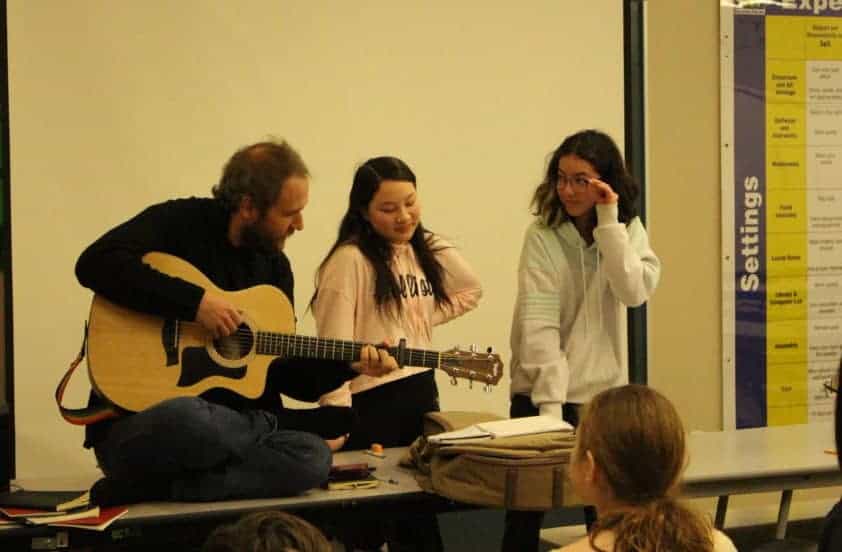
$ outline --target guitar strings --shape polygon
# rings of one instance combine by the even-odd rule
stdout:
[[[226,353],[237,353],[248,352],[253,344],[274,345],[286,346],[287,350],[298,351],[303,354],[317,354],[320,349],[324,352],[330,350],[341,354],[352,353],[357,358],[365,344],[348,341],[291,334],[273,334],[266,332],[255,332],[249,329],[238,328],[233,334],[211,340]],[[420,362],[424,366],[424,360],[435,361],[436,357],[445,362],[459,360],[462,355],[453,353],[428,351],[413,349],[406,349],[407,358],[412,362]],[[456,366],[450,368],[459,372],[479,374],[484,371]],[[181,322],[186,324],[199,325],[195,322]],[[485,355],[480,352],[477,356],[481,358]],[[488,359],[493,356],[489,353]],[[390,347],[390,351],[396,348]]]

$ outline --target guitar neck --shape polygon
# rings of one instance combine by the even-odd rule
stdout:
[[[359,360],[361,351],[365,344],[350,341],[303,336],[291,334],[283,334],[268,332],[257,332],[257,353],[262,354],[285,357],[312,358],[354,362]],[[388,351],[397,361],[400,366],[407,366],[431,368],[440,368],[440,353],[435,351],[394,347],[389,347]]]

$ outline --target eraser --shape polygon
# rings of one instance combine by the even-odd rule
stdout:
[[[373,443],[370,447],[370,449],[366,450],[365,453],[379,458],[385,458],[384,450],[382,445],[378,443]]]

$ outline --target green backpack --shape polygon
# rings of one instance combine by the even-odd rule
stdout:
[[[559,431],[501,438],[464,439],[454,443],[438,443],[428,440],[426,436],[467,427],[474,424],[503,419],[490,413],[450,411],[426,413],[424,434],[411,445],[400,464],[413,468],[420,487],[426,491],[466,503],[517,510],[547,510],[581,503],[571,490],[567,474],[575,439],[573,431]]]

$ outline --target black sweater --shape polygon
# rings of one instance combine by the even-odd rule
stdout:
[[[183,320],[194,320],[204,291],[192,283],[163,274],[142,262],[142,256],[152,250],[177,256],[191,263],[222,290],[233,291],[267,283],[279,289],[293,302],[293,276],[289,261],[283,253],[267,254],[251,249],[234,247],[228,240],[229,215],[220,203],[211,198],[189,198],[169,201],[149,207],[138,215],[106,233],[86,249],[76,263],[76,275],[81,284],[113,302],[144,313]],[[358,374],[342,362],[303,359],[279,360],[273,362],[268,374],[264,394],[256,400],[247,399],[223,389],[210,390],[202,397],[238,410],[258,408],[273,412],[295,430],[300,417],[283,408],[279,392],[304,401],[312,401]],[[91,426],[86,445],[95,442],[101,423]],[[333,436],[346,432],[347,426],[320,432]]]

